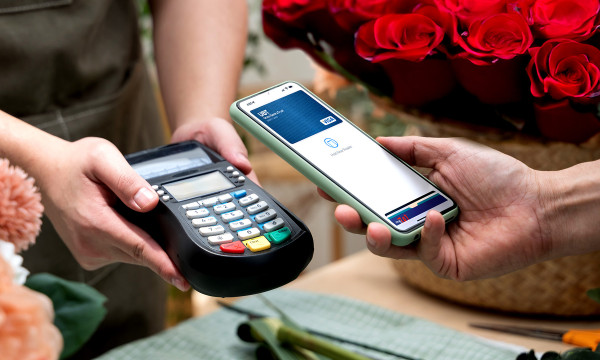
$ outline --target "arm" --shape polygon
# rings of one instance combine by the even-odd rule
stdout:
[[[176,0],[153,0],[151,4],[154,22],[154,31],[155,53],[161,91],[164,101],[169,122],[173,131],[172,141],[195,139],[215,149],[228,160],[246,173],[251,172],[251,166],[247,158],[247,152],[240,138],[231,124],[228,113],[229,106],[235,100],[238,83],[243,64],[247,34],[247,6],[245,0]]]
[[[135,211],[148,211],[156,206],[159,199],[148,183],[131,168],[116,147],[108,141],[98,138],[86,138],[72,143],[58,138],[0,111],[0,133],[2,137],[0,144],[0,156],[9,159],[11,163],[22,168],[35,179],[41,193],[45,212],[66,245],[83,268],[93,270],[114,262],[123,262],[147,266],[168,282],[185,291],[189,286],[166,254],[155,241],[140,229],[125,221],[112,207],[117,197]]]
[[[553,249],[553,257],[583,254],[589,252],[600,250],[600,221],[598,221],[600,213],[600,159],[592,162],[582,163],[560,171],[542,173],[542,220],[548,230],[547,234],[555,245]]]
[[[535,171],[518,160],[487,147],[461,140],[405,137],[377,139],[385,146],[412,165],[433,169],[427,176],[458,202],[461,212],[457,220],[446,227],[441,214],[432,210],[428,213],[420,241],[404,248],[391,245],[389,230],[376,222],[365,228],[356,212],[348,206],[340,205],[336,210],[336,219],[348,230],[354,232],[366,232],[367,246],[376,255],[400,259],[420,259],[435,273],[443,277],[464,280],[498,276],[544,260],[600,250],[600,223],[597,219],[600,212],[600,161],[585,163],[560,171],[547,172]]]

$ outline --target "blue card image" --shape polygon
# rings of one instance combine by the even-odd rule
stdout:
[[[341,123],[343,121],[333,113],[302,91],[297,91],[289,95],[257,108],[251,111],[253,115],[260,119],[268,126],[287,141],[292,144],[296,143],[311,136]]]

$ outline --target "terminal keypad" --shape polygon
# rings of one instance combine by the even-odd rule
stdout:
[[[238,189],[233,192],[210,197],[197,201],[182,203],[181,209],[202,240],[217,250],[227,253],[259,252],[267,250],[274,244],[279,244],[291,238],[291,233],[285,221],[275,209],[269,206],[268,202],[255,193],[244,189]]]

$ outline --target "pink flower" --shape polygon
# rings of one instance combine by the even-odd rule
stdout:
[[[11,242],[15,245],[17,252],[27,249],[29,245],[35,242],[35,239],[39,233],[41,225],[41,216],[43,211],[43,207],[41,203],[41,196],[34,185],[34,180],[27,175],[23,170],[17,167],[10,166],[8,160],[4,159],[0,159],[0,240],[5,240]]]
[[[62,351],[63,341],[60,332],[53,324],[53,312],[51,300],[44,295],[24,287],[14,285],[0,292],[0,346],[2,359],[11,360],[46,360],[57,359]],[[0,257],[0,262],[4,261]]]

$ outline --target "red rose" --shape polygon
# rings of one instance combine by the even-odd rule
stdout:
[[[572,40],[565,39],[561,40],[548,40],[540,47],[530,49],[531,60],[527,68],[531,83],[531,93],[536,97],[544,97],[547,93],[554,101],[567,98],[581,102],[600,101],[600,50],[592,45],[584,44]]]
[[[434,0],[436,5],[441,8],[447,9],[457,17],[463,25],[467,26],[477,19],[486,18],[492,15],[506,12],[508,0]]]
[[[316,37],[320,40],[321,36],[320,29],[315,29],[315,24],[329,24],[333,22],[326,7],[325,0],[314,1],[302,0],[264,0],[262,4],[262,19],[263,31],[265,35],[281,48],[286,49],[298,48],[301,49],[313,58],[318,64],[331,71],[335,70],[329,64],[321,59],[317,54],[317,48],[314,42]],[[331,30],[331,26],[326,30],[336,36],[340,35],[336,32]],[[352,50],[353,46],[350,38],[350,43],[347,47]],[[309,38],[309,32],[313,38]],[[351,34],[346,34],[351,37]]]
[[[561,38],[566,38],[582,40],[589,38],[596,30],[598,26],[597,19],[600,7],[600,2],[597,0],[523,0],[519,4],[525,14],[537,37],[546,39]]]
[[[455,57],[462,58],[466,58],[477,65],[484,65],[492,62],[498,59],[503,59],[508,60],[526,52],[533,42],[534,38],[528,25],[523,16],[518,13],[498,13],[485,18],[474,21],[469,27],[467,32],[460,34],[459,41],[459,45],[466,51],[460,53]]]
[[[302,16],[286,22],[281,18],[281,11],[277,12],[280,16],[273,13],[274,9],[281,9],[282,0],[264,0],[262,25],[265,35],[281,48],[286,49],[298,48],[305,52],[314,61],[322,67],[328,70],[359,81],[386,94],[392,93],[390,81],[385,75],[379,64],[374,64],[362,58],[356,53],[354,43],[354,33],[344,30],[337,24],[326,6],[310,7],[302,8]],[[326,4],[320,1],[322,5]]]
[[[337,23],[343,28],[354,33],[358,27],[366,22],[387,14],[400,13],[408,13],[420,2],[417,0],[328,0],[329,9]]]
[[[435,48],[440,44],[444,37],[444,30],[430,18],[421,14],[389,14],[365,24],[360,27],[356,34],[356,39],[355,43],[356,51],[361,57],[373,62],[379,62],[391,58],[418,61],[433,53]]]
[[[326,7],[326,0],[263,0],[262,7],[263,12],[269,13],[286,22],[294,21],[301,17],[307,13],[321,9]]]
[[[457,28],[457,18],[448,9],[442,8],[436,5],[433,0],[424,0],[414,8],[412,12],[427,16],[431,19],[437,24],[445,31],[445,35],[451,37],[450,40],[452,44],[456,43],[456,38],[454,37],[456,33],[455,29]],[[441,50],[446,51],[442,48]]]

